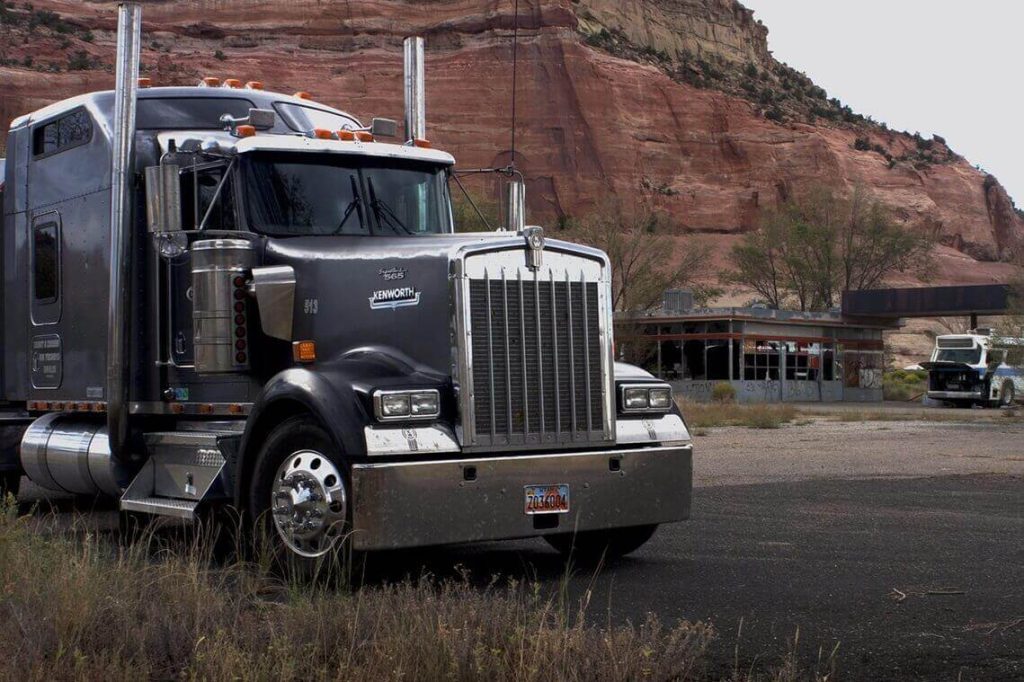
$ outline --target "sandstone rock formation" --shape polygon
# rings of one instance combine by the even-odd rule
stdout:
[[[743,231],[755,228],[763,209],[818,182],[846,190],[860,182],[893,208],[909,229],[933,229],[941,238],[935,281],[958,282],[1005,280],[1011,269],[1003,264],[1024,234],[1024,223],[998,180],[975,169],[938,139],[927,140],[892,131],[858,117],[794,70],[775,62],[767,48],[767,28],[736,0],[520,0],[518,164],[528,180],[532,220],[550,223],[594,210],[608,194],[648,200],[674,217],[680,233],[704,233],[723,252]],[[463,167],[502,166],[509,162],[512,0],[469,0],[329,2],[325,0],[164,0],[145,3],[144,71],[158,84],[192,84],[203,74],[263,80],[269,89],[310,91],[320,100],[367,118],[378,115],[402,118],[401,37],[416,33],[427,36],[429,133],[436,145],[454,152]],[[19,3],[0,12],[0,123],[61,97],[111,85],[116,2],[108,1],[36,0],[31,10]]]

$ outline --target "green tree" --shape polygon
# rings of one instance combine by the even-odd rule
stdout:
[[[780,308],[794,305],[801,310],[828,309],[838,305],[843,291],[876,288],[894,271],[925,273],[936,237],[935,233],[911,230],[899,225],[892,218],[889,209],[859,187],[847,198],[839,196],[829,189],[817,186],[801,198],[786,202],[766,213],[758,230],[747,234],[731,251],[732,269],[724,278],[729,283],[754,289],[771,307]]]

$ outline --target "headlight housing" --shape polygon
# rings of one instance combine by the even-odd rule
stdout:
[[[619,407],[620,413],[626,414],[649,413],[666,413],[670,411],[673,403],[672,388],[665,384],[628,384],[620,386],[619,391],[620,396]]]
[[[436,419],[440,414],[440,398],[439,391],[434,388],[424,390],[378,390],[373,394],[374,410],[376,419],[383,422],[392,421],[427,420]]]

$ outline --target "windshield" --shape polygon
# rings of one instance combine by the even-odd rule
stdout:
[[[946,362],[951,362],[972,365],[979,364],[981,359],[981,347],[966,349],[937,349],[935,357],[935,361]]]
[[[365,235],[402,236],[452,232],[445,168],[432,164],[349,155],[311,156],[307,154],[257,155],[244,161],[242,173],[248,222],[252,230],[271,236]]]
[[[360,127],[358,123],[352,118],[321,109],[285,102],[276,102],[274,108],[288,126],[295,131],[307,133],[316,128],[320,128],[333,131],[344,129],[354,130]]]

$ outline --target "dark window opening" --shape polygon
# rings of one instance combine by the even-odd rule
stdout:
[[[33,233],[33,295],[35,300],[40,303],[51,303],[56,301],[58,297],[58,279],[59,257],[58,232],[57,223],[50,222],[35,227]]]
[[[358,123],[352,118],[318,108],[285,102],[278,102],[273,105],[278,114],[288,127],[298,132],[307,133],[317,128],[335,131],[342,129],[354,130],[359,127]]]
[[[677,380],[682,378],[683,368],[683,364],[682,345],[680,341],[673,341],[669,340],[660,342],[661,366],[658,376],[663,379],[668,380]]]
[[[229,167],[225,165],[213,168],[207,168],[195,173],[185,169],[181,176],[182,216],[182,229],[187,230],[198,230],[217,193],[217,189]],[[204,228],[206,230],[236,230],[234,192],[230,176],[219,194]]]
[[[92,138],[92,122],[88,113],[83,109],[79,109],[34,129],[33,134],[33,155],[39,157],[51,155],[86,143]]]
[[[705,364],[705,341],[686,341],[683,345],[684,367],[684,379],[703,380],[707,378],[707,374]]]
[[[707,380],[729,380],[729,340],[711,340],[706,343],[707,367]]]

